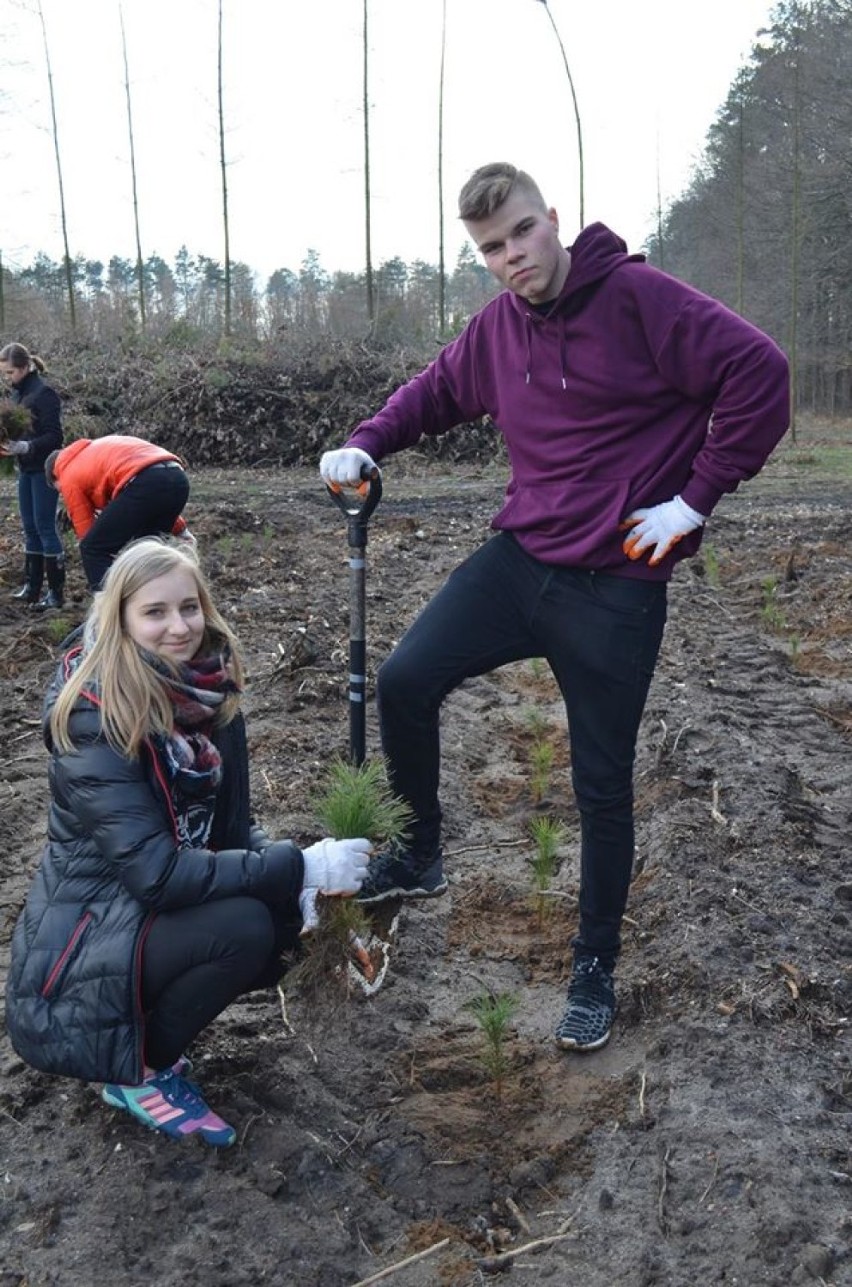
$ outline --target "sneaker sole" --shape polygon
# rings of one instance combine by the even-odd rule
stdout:
[[[447,892],[449,884],[445,881],[433,889],[427,890],[422,888],[412,889],[397,887],[370,896],[356,895],[354,900],[360,905],[367,905],[376,904],[394,899],[405,899],[409,900],[435,898],[440,896]]]
[[[611,1029],[601,1038],[594,1042],[586,1043],[579,1043],[572,1039],[556,1036],[556,1042],[563,1049],[570,1050],[579,1053],[593,1052],[601,1048],[609,1042],[611,1035]]]

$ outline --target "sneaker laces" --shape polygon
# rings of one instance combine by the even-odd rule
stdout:
[[[587,1001],[595,1005],[613,1005],[613,986],[611,973],[605,970],[596,956],[591,958],[582,958],[576,962],[568,990],[568,1000],[573,1001]]]

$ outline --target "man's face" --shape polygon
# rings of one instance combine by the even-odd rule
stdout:
[[[533,304],[549,302],[557,297],[566,279],[570,266],[570,254],[559,242],[557,213],[554,209],[545,210],[532,198],[522,191],[515,191],[496,212],[484,219],[465,221],[465,227],[481,253],[488,269],[504,286]]]

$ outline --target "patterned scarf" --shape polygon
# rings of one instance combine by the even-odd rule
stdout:
[[[216,801],[216,793],[221,783],[223,770],[221,756],[210,737],[215,715],[227,696],[239,691],[228,670],[228,651],[178,665],[178,675],[156,655],[140,649],[142,659],[164,685],[171,700],[174,716],[174,726],[170,735],[154,735],[153,740],[165,766],[178,827],[179,847],[203,847],[209,838]]]

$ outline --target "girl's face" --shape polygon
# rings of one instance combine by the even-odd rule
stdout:
[[[28,367],[17,368],[8,362],[2,361],[0,364],[0,376],[9,386],[14,386],[21,382],[28,373]]]
[[[205,620],[198,595],[198,588],[194,577],[188,570],[176,569],[171,572],[151,580],[128,598],[124,606],[124,624],[126,632],[137,645],[156,655],[175,663],[191,661],[200,648],[205,628]]]

